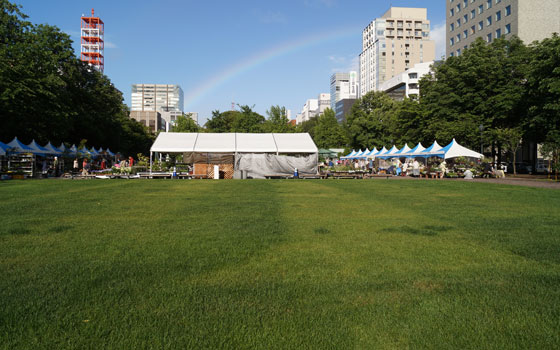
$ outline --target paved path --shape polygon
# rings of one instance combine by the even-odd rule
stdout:
[[[497,179],[477,178],[472,180],[458,179],[451,179],[447,178],[441,179],[432,179],[418,178],[397,176],[393,176],[388,178],[391,180],[404,180],[427,181],[463,181],[481,183],[491,183],[509,185],[523,186],[532,187],[552,189],[560,190],[560,182],[555,182],[550,180],[542,179],[520,178],[510,178]]]

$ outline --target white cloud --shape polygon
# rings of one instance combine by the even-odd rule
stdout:
[[[107,48],[111,49],[118,48],[118,46],[114,43],[109,41],[105,41],[104,43],[104,47]]]
[[[331,69],[332,73],[344,72],[357,71],[359,70],[359,56],[355,55],[351,55],[347,56],[329,56],[328,59],[337,65]]]
[[[434,40],[436,49],[435,58],[436,60],[440,60],[445,55],[446,47],[446,24],[447,23],[443,22],[435,25],[432,29],[430,35],[432,40]]]

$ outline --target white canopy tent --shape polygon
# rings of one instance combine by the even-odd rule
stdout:
[[[454,138],[451,143],[437,151],[433,152],[433,155],[439,157],[446,159],[454,158],[459,157],[468,157],[482,159],[483,155],[479,153],[466,148],[457,143]]]
[[[236,164],[243,154],[273,154],[277,156],[281,154],[304,155],[313,156],[315,169],[318,159],[318,149],[309,134],[305,133],[264,133],[260,134],[252,133],[177,133],[161,132],[150,149],[150,173],[152,168],[152,161],[153,153],[180,153],[203,154],[233,154],[236,159]],[[308,160],[306,167],[311,163]],[[292,159],[290,164],[295,164]],[[278,158],[274,161],[278,162]]]

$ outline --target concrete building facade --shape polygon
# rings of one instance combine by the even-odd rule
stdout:
[[[481,38],[489,43],[498,38],[515,35],[522,39],[526,44],[549,37],[555,32],[560,33],[560,1],[556,0],[446,0],[446,57],[459,55],[477,39]]]
[[[358,77],[357,72],[353,71],[346,73],[336,73],[332,74],[330,82],[331,110],[336,111],[336,103],[341,100],[346,99],[356,99],[358,94]]]
[[[132,84],[131,107],[131,111],[157,111],[161,110],[170,111],[183,112],[184,96],[183,91],[179,85],[159,84]]]
[[[136,120],[148,128],[150,132],[155,133],[158,131],[164,131],[167,129],[167,125],[166,121],[162,117],[160,112],[154,111],[131,111],[129,117]]]
[[[296,123],[300,124],[312,118],[321,114],[328,108],[330,108],[331,104],[331,95],[328,93],[320,93],[317,99],[311,99],[307,100],[303,107],[301,112],[296,115]]]
[[[335,111],[335,115],[338,122],[341,123],[346,119],[346,115],[350,112],[351,108],[357,99],[355,98],[345,98],[347,99],[342,99],[336,102]]]
[[[430,22],[427,18],[427,8],[411,8],[391,7],[383,16],[374,20],[362,31],[362,52],[360,56],[359,91],[360,97],[371,91],[378,91],[383,82],[410,68],[415,64],[435,60],[435,42],[430,39]]]
[[[419,96],[419,80],[425,75],[431,73],[431,66],[435,63],[433,62],[416,63],[413,67],[406,71],[401,73],[386,81],[381,85],[380,90],[386,92],[389,96],[395,100],[402,101],[406,97],[414,99]]]

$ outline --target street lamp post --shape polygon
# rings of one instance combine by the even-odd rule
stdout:
[[[479,125],[480,135],[480,153],[483,154],[483,137],[484,125],[480,124],[482,125]]]

